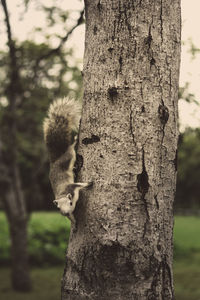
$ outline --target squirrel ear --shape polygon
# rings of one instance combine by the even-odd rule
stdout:
[[[69,192],[69,194],[67,194],[67,198],[70,200],[72,200],[72,196]]]

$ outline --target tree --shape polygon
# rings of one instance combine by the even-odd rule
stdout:
[[[7,30],[9,53],[9,61],[8,65],[10,81],[9,82],[7,91],[8,103],[7,109],[3,117],[3,124],[8,130],[6,135],[3,131],[2,140],[8,151],[5,156],[5,150],[1,155],[3,166],[6,162],[7,169],[5,166],[3,177],[6,175],[7,180],[4,184],[4,202],[6,211],[10,226],[10,232],[12,244],[11,250],[12,254],[12,281],[13,287],[17,290],[27,291],[31,289],[31,284],[28,267],[27,238],[27,215],[19,168],[17,161],[17,141],[16,143],[17,124],[16,120],[17,118],[16,111],[17,105],[21,100],[21,88],[19,71],[19,67],[17,59],[15,42],[13,41],[6,1],[4,0],[0,0],[5,14],[5,21]]]
[[[1,5],[4,13],[7,37],[8,54],[2,51],[0,52],[1,60],[1,72],[0,76],[1,82],[0,95],[5,97],[5,103],[0,102],[1,109],[0,116],[1,133],[0,134],[0,160],[1,164],[0,187],[2,192],[1,199],[4,203],[5,210],[10,226],[12,261],[12,284],[15,290],[26,291],[30,290],[31,286],[29,271],[27,247],[27,225],[28,221],[27,202],[27,197],[33,201],[38,198],[37,191],[37,177],[41,177],[41,168],[47,174],[44,156],[40,154],[45,152],[42,145],[42,122],[50,101],[56,97],[66,95],[71,89],[69,85],[69,81],[65,78],[67,71],[71,76],[73,81],[80,82],[80,73],[77,67],[69,67],[67,63],[67,59],[72,56],[72,49],[64,50],[63,46],[75,28],[81,24],[83,20],[83,12],[81,12],[77,21],[62,37],[56,36],[59,40],[58,46],[55,49],[48,41],[48,36],[45,43],[39,45],[29,40],[19,43],[13,38],[8,9],[6,0],[1,0]],[[55,12],[58,12],[64,23],[67,18],[67,13],[65,18],[61,10],[54,7],[47,10],[51,17],[50,27],[54,25]],[[81,93],[78,87],[75,95]],[[26,1],[27,6],[30,1]]]
[[[86,20],[86,32],[84,66],[84,87],[83,108],[78,150],[79,172],[78,180],[87,181],[94,180],[93,192],[87,191],[79,201],[75,214],[77,221],[76,228],[72,227],[62,285],[62,300],[91,299],[173,299],[172,251],[173,213],[173,206],[176,178],[176,155],[178,131],[177,120],[178,85],[180,57],[180,0],[145,1],[121,1],[85,0]]]
[[[178,169],[177,188],[175,206],[177,210],[181,209],[181,210],[197,212],[200,206],[200,194],[199,187],[200,167],[200,128],[193,129],[188,127],[179,137],[179,143],[178,164],[179,168]]]

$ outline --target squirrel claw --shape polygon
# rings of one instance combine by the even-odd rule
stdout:
[[[94,182],[92,181],[90,182],[88,182],[88,184],[87,188],[92,188],[94,184]]]

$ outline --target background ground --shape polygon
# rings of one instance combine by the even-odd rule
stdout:
[[[0,243],[0,261],[1,265],[0,272],[0,299],[5,300],[36,300],[60,300],[60,285],[64,267],[64,260],[66,245],[69,235],[70,225],[68,221],[57,213],[40,213],[32,213],[29,225],[29,250],[31,261],[31,273],[33,284],[33,291],[28,294],[16,293],[11,290],[10,279],[9,256],[9,247],[10,245],[7,222],[4,214],[0,212],[0,226],[1,230]],[[188,216],[175,216],[174,242],[175,246],[174,257],[174,270],[175,292],[176,300],[200,300],[200,218]]]

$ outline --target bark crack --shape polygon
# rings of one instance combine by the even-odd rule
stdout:
[[[160,120],[163,125],[164,126],[165,126],[169,118],[169,112],[168,108],[164,105],[164,103],[162,99],[162,103],[163,104],[159,105],[158,112]]]
[[[142,100],[144,99],[143,90],[142,84],[141,82],[140,92]]]
[[[119,61],[119,72],[122,73],[123,60],[121,55],[120,54]]]
[[[173,291],[172,274],[171,269],[167,261],[165,256],[162,262],[161,261],[162,277],[162,286],[163,284],[162,297],[163,299],[167,299],[171,297],[174,299],[173,295]],[[165,288],[166,286],[170,288],[167,289]],[[169,283],[169,284],[167,283],[168,281]]]
[[[172,96],[172,91],[173,87],[172,82],[172,72],[170,68],[169,70],[170,74],[169,78],[170,80],[169,84],[170,82],[170,99],[172,100],[173,108],[174,113],[175,111],[174,116],[174,122],[176,125],[176,116],[177,118],[176,113],[176,107],[174,98]]]
[[[161,40],[163,43],[163,0],[161,0],[161,6],[160,15],[161,29]]]
[[[178,150],[176,150],[176,151],[175,157],[173,161],[175,168],[176,173],[177,172],[178,164]]]
[[[133,143],[136,147],[135,136],[133,130],[133,110],[131,110],[130,115],[130,130],[132,138]]]
[[[159,118],[161,122],[162,126],[162,134],[161,145],[163,145],[163,143],[165,135],[165,128],[167,121],[168,123],[169,115],[169,111],[167,107],[166,107],[162,98],[161,99],[161,103],[158,108],[158,112]]]
[[[142,173],[137,175],[137,182],[138,180],[137,187],[138,191],[140,192],[142,197],[142,201],[143,201],[146,214],[146,221],[144,225],[144,230],[143,237],[145,236],[147,229],[147,225],[149,221],[150,217],[149,214],[147,201],[145,197],[148,192],[149,189],[148,174],[146,170],[145,164],[144,151],[144,147],[142,150]]]
[[[118,94],[118,90],[117,87],[116,87],[112,86],[114,87],[110,87],[108,88],[108,92],[109,98],[110,98],[113,103],[115,99],[117,99]]]
[[[96,143],[100,141],[100,137],[96,135],[92,134],[90,138],[87,137],[82,140],[82,144],[86,145]]]
[[[101,0],[99,0],[98,5],[97,3],[97,8],[99,12],[100,13],[103,7],[101,3]]]
[[[151,25],[149,26],[149,30],[148,37],[146,39],[146,43],[148,46],[148,50],[150,50],[152,41],[151,29]]]
[[[140,174],[138,174],[137,178],[138,182],[137,186],[138,190],[142,195],[142,199],[144,199],[146,194],[147,194],[149,188],[148,175],[146,171],[145,163],[144,152],[144,147],[142,150],[142,173]]]
[[[151,32],[151,30],[153,22],[153,17],[150,26],[149,24],[149,29],[148,36],[145,41],[146,44],[148,48],[148,55],[150,63],[150,68],[157,63],[156,62],[156,61],[153,54],[152,44],[153,38]]]
[[[77,180],[78,175],[80,171],[83,166],[84,160],[83,161],[83,156],[77,153],[76,158],[75,165],[74,163],[74,168],[75,180]]]
[[[154,197],[157,209],[159,210],[159,201],[158,203],[157,195],[154,196]]]

